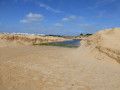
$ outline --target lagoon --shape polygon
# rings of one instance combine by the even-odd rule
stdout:
[[[83,39],[75,39],[71,40],[58,42],[54,42],[53,44],[66,44],[68,46],[80,46],[80,41]]]

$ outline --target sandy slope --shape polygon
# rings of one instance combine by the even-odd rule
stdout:
[[[100,31],[91,36],[85,40],[83,40],[81,44],[83,45],[79,48],[82,50],[82,48],[84,52],[84,49],[88,51],[86,52],[90,52],[85,54],[88,54],[88,57],[90,54],[93,58],[100,59],[104,59],[102,58],[106,59],[108,57],[106,56],[111,57],[109,58],[116,60],[119,64],[120,62],[120,28],[115,28],[111,29],[108,29]]]
[[[23,46],[25,47],[11,48],[0,48],[0,90],[119,90],[120,88],[120,66],[118,63],[114,62],[113,61],[113,65],[106,63],[104,63],[101,61],[94,60],[83,56],[82,54],[75,53],[76,49],[72,49],[55,47],[34,47],[30,46],[28,47]]]
[[[40,46],[29,46],[9,47],[5,48],[5,47],[0,48],[0,90],[120,90],[120,64],[115,61],[116,59],[112,57],[112,58],[108,55],[106,53],[110,53],[107,51],[105,52],[103,48],[102,49],[104,52],[101,51],[97,48],[96,47],[100,46],[105,48],[106,50],[106,47],[113,50],[118,50],[119,52],[119,42],[113,43],[117,46],[113,48],[114,44],[110,43],[112,39],[117,40],[119,40],[119,35],[115,34],[111,33],[111,40],[107,35],[112,29],[108,30],[110,31],[103,31],[99,32],[85,40],[82,41],[82,45],[81,47],[77,49],[67,48],[54,47]],[[112,32],[116,32],[118,33],[119,31],[115,29],[116,30]],[[110,51],[111,54],[109,55],[116,53]],[[110,46],[107,42],[113,45]],[[115,39],[113,38],[112,37],[115,35]]]

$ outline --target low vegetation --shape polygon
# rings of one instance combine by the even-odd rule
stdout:
[[[73,48],[77,48],[79,46],[69,46],[66,44],[59,44],[47,43],[41,43],[39,44],[32,44],[34,45],[47,46],[55,46],[64,47]]]
[[[90,36],[93,35],[89,33],[85,34],[81,33],[80,36]]]

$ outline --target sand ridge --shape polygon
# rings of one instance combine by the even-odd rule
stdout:
[[[55,42],[68,40],[69,39],[65,39],[61,37],[46,36],[30,36],[18,35],[4,34],[0,34],[0,44],[1,42],[0,47],[10,47],[8,46],[12,47],[11,46],[13,47],[21,45],[29,45],[42,43]]]
[[[82,46],[80,48],[82,47],[83,49],[87,47],[89,47],[89,50],[88,51],[95,53],[91,55],[94,56],[95,56],[99,53],[102,53],[115,60],[120,63],[120,41],[119,43],[120,39],[120,28],[114,28],[112,29],[108,29],[100,31],[89,37],[85,40],[84,39],[81,43]],[[99,58],[101,57],[99,56],[98,56]],[[104,56],[103,57],[104,59]]]

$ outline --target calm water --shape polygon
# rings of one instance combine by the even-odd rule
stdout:
[[[67,44],[69,46],[80,46],[80,41],[83,39],[72,39],[74,40],[66,41],[58,42],[54,42],[54,44]]]

